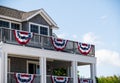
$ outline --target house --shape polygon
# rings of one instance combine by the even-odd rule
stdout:
[[[52,32],[53,34],[53,29],[58,29],[57,25],[52,18],[48,15],[44,9],[40,9],[27,12],[18,10],[11,8],[3,6],[0,6],[0,83],[52,83],[97,83],[95,82],[96,70],[96,63],[95,50],[95,46],[90,44],[82,43],[77,41],[61,39],[62,38],[53,37]],[[89,65],[90,67],[90,78],[81,78],[78,76],[77,69],[78,66],[83,66],[85,65]]]

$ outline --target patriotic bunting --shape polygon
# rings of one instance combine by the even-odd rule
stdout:
[[[85,55],[89,54],[90,50],[91,52],[92,46],[90,44],[80,43],[78,43],[78,49],[81,54]]]
[[[21,73],[23,74],[19,73],[15,73],[15,75],[16,83],[32,83],[34,79],[35,75],[31,74],[25,74]]]
[[[27,44],[32,37],[33,37],[33,33],[26,32],[15,30],[14,29],[14,34],[16,39],[18,43],[23,45]]]
[[[77,83],[93,83],[92,79],[79,79],[79,82]]]
[[[68,83],[69,82],[69,78],[67,77],[61,77],[55,76],[51,76],[52,83]]]
[[[57,38],[51,37],[51,40],[54,47],[57,51],[61,51],[66,47],[68,40],[59,39]]]

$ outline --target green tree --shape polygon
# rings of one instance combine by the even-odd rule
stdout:
[[[120,83],[120,76],[114,75],[114,76],[102,77],[104,76],[97,78],[98,82],[99,83]]]

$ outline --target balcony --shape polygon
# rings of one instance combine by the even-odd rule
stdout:
[[[30,41],[25,45],[24,46],[32,47],[42,49],[50,50],[54,51],[58,51],[58,50],[56,50],[52,42],[51,41],[51,37],[50,36],[46,36],[37,34],[34,34]],[[13,31],[15,30],[12,29],[4,28],[0,27],[0,41],[4,42],[5,43],[16,45],[21,45],[16,41],[15,36]],[[64,49],[62,50],[60,50],[59,51],[68,53],[82,55],[84,56],[84,54],[81,53],[78,48],[78,42],[69,40],[67,40],[67,43]],[[85,54],[85,56],[87,56],[94,57],[95,55],[95,46],[94,45],[90,45],[91,47],[91,49],[89,53],[87,54]]]

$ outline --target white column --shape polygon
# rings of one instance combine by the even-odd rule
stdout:
[[[3,70],[4,66],[3,68],[4,64],[3,66],[4,62],[3,64],[4,60],[2,48],[2,43],[0,43],[0,83],[4,83],[3,80],[4,76],[3,78],[4,73],[3,72],[4,68]]]
[[[42,58],[44,59],[44,64],[43,62],[44,68],[43,67],[44,70],[44,75],[43,73],[44,77],[44,83],[46,83],[46,57]]]
[[[7,67],[8,55],[6,52],[4,56],[4,60],[5,70],[4,68],[5,72],[4,70],[5,74],[5,83],[7,83]]]
[[[95,79],[96,75],[96,64],[92,63],[90,66],[91,72],[91,78],[93,79],[93,83],[96,83],[96,77]]]
[[[77,72],[77,62],[75,61],[72,62],[72,67],[71,72],[72,70],[71,74],[73,75],[71,75],[73,78],[73,83],[78,83],[78,79]]]
[[[40,64],[40,73],[41,77],[40,75],[41,79],[41,82],[39,83],[46,83],[46,58],[45,57],[41,57],[39,60]]]
[[[39,83],[44,83],[43,72],[44,71],[43,66],[43,58],[42,57],[40,58],[39,59],[40,64],[39,62],[40,66],[40,80],[41,82]]]

